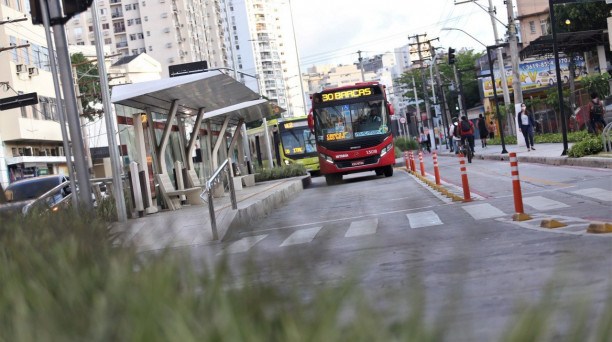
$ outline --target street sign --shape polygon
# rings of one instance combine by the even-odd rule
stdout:
[[[399,121],[401,122],[399,123],[405,124],[406,122],[406,118],[404,117],[400,117]]]
[[[171,65],[168,67],[169,71],[169,77],[174,77],[191,74],[204,72],[208,70],[208,66],[207,61],[199,61],[197,62],[186,63],[175,65]]]
[[[39,102],[38,97],[36,92],[31,93],[21,94],[16,96],[4,98],[0,98],[0,111],[12,109],[36,104]]]

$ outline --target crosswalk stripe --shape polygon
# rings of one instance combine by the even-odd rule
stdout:
[[[409,221],[411,228],[418,228],[431,226],[438,225],[442,225],[443,223],[434,211],[423,211],[425,212],[411,213],[406,215]]]
[[[571,192],[577,194],[584,196],[589,197],[600,200],[607,201],[612,201],[612,191],[607,190],[599,188],[586,188],[588,189],[583,189]]]
[[[267,237],[269,235],[265,234],[263,235],[251,236],[245,237],[230,244],[226,250],[226,252],[231,254],[247,252],[251,248],[260,241]]]
[[[501,217],[506,215],[505,213],[488,203],[482,204],[465,205],[465,206],[461,207],[476,220]]]
[[[529,197],[523,198],[524,204],[528,205],[534,208],[534,209],[542,211],[554,209],[559,209],[569,207],[569,206],[563,203],[540,196]]]
[[[372,219],[370,220],[366,220],[351,222],[350,226],[345,235],[345,237],[352,237],[357,236],[368,235],[376,233],[378,224],[378,219]]]
[[[280,246],[281,247],[299,244],[307,243],[313,240],[322,227],[314,227],[312,228],[301,229],[294,232],[287,238],[283,242]]]

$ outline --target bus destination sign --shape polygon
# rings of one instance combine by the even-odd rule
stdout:
[[[330,93],[325,93],[321,94],[322,98],[322,102],[325,102],[337,100],[349,99],[372,95],[373,93],[371,86],[370,87],[362,88],[347,90],[343,90]]]

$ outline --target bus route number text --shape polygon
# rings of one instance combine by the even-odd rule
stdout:
[[[359,88],[361,89],[345,90],[332,93],[326,93],[322,94],[322,102],[326,102],[336,100],[348,99],[352,98],[356,98],[364,96],[368,96],[372,94],[372,88]]]
[[[335,133],[328,133],[326,136],[326,140],[329,141],[344,139],[346,136],[347,132],[339,132]]]

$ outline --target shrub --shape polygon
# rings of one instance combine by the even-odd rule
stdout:
[[[504,136],[504,140],[505,144],[515,144],[517,143],[516,136]],[[487,144],[494,145],[501,145],[501,140],[498,134],[494,139],[489,139],[487,140]]]
[[[304,165],[300,164],[292,164],[279,167],[275,167],[271,169],[258,169],[255,174],[255,181],[259,182],[280,179],[295,177],[300,176],[307,175],[307,171]]]
[[[603,151],[603,144],[600,137],[593,135],[589,135],[588,137],[576,143],[570,148],[568,152],[568,156],[573,158],[577,158],[585,156],[590,155],[596,154]]]
[[[420,147],[418,143],[415,139],[403,137],[396,137],[394,141],[395,147],[402,151],[412,150],[416,150]]]

